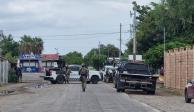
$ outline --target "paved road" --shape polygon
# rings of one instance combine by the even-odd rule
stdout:
[[[102,83],[95,85],[91,84],[87,86],[87,89],[85,93],[81,91],[80,84],[56,85],[49,85],[48,87],[44,88],[31,88],[31,86],[29,91],[22,94],[15,95],[3,97],[4,98],[0,97],[0,112],[158,112],[158,111],[147,105],[141,103],[133,99],[130,99],[129,96],[123,93],[116,93],[116,91],[109,85]]]

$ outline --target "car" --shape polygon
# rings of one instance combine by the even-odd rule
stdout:
[[[142,90],[148,93],[149,94],[155,94],[156,86],[156,80],[157,80],[159,76],[153,75],[151,73],[147,64],[142,63],[130,62],[126,62],[128,63],[123,63],[118,67],[118,71],[115,77],[115,82],[114,80],[115,87],[118,93],[119,92],[124,92],[126,88],[127,89],[131,89]]]
[[[107,66],[103,66],[105,67],[101,70],[103,71],[100,71],[101,76],[103,81],[108,83],[109,82],[113,82],[113,80],[116,70],[114,67],[114,66],[109,65]]]
[[[93,70],[89,70],[89,75],[87,79],[88,84],[89,83],[96,84],[101,80],[101,76],[99,72],[100,71]]]
[[[89,74],[87,78],[87,83],[97,84],[100,80],[101,78],[99,71],[93,70],[89,70]],[[71,69],[70,80],[71,81],[79,81],[80,79],[79,71],[81,67],[81,65],[69,65],[70,69]]]
[[[189,79],[185,88],[184,95],[185,93],[184,97],[185,95],[185,102],[187,103],[191,103],[191,100],[194,99],[194,79],[193,77],[190,81]]]
[[[109,83],[113,82],[116,71],[116,69],[114,68],[107,68],[106,72],[104,76],[104,82]]]
[[[71,68],[70,79],[68,80],[73,81],[79,81],[80,79],[79,71],[81,67],[81,65],[72,64],[74,65],[69,65],[70,70]]]

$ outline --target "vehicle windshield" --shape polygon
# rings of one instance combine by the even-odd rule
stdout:
[[[192,80],[191,78],[191,83],[194,84],[194,77]]]
[[[128,72],[128,73],[137,74],[142,74],[149,75],[150,74],[149,70],[148,65],[142,64],[126,64],[125,66],[125,70],[129,71]]]
[[[79,71],[80,67],[81,66],[70,66],[71,71]]]

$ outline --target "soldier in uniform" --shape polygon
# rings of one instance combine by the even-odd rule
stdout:
[[[87,80],[88,75],[89,71],[86,67],[85,64],[82,64],[82,66],[80,70],[79,71],[80,78],[83,92],[85,92]]]
[[[67,64],[66,69],[66,83],[70,84],[69,83],[69,81],[71,70]]]
[[[18,78],[18,82],[20,82],[21,84],[22,80],[22,74],[21,65],[18,67],[16,67],[16,74]]]

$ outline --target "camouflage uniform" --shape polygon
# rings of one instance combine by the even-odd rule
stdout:
[[[69,67],[67,67],[66,72],[66,81],[69,85],[69,81],[71,70]]]
[[[18,82],[22,82],[22,72],[21,67],[17,67],[16,70],[16,74],[18,78]]]
[[[79,71],[80,79],[82,84],[82,88],[83,92],[85,92],[87,80],[87,77],[89,72],[87,68],[86,67],[82,67]]]

